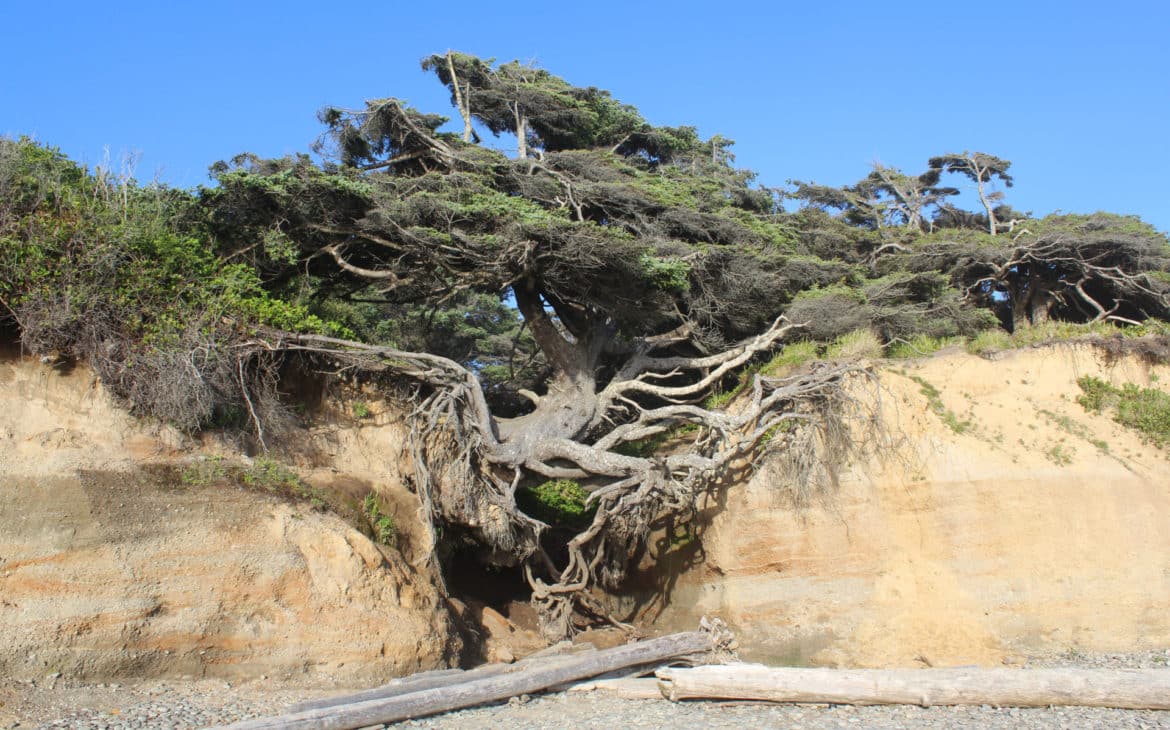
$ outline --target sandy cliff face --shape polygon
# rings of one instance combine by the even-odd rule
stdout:
[[[1086,413],[1076,402],[1078,376],[1093,375],[1117,383],[1170,384],[1170,367],[1149,367],[1133,358],[1111,363],[1088,346],[1057,346],[1007,354],[991,361],[960,352],[880,370],[885,426],[898,440],[847,475],[838,492],[804,511],[791,509],[774,491],[775,476],[764,469],[744,488],[734,489],[701,538],[707,562],[680,576],[659,628],[692,626],[701,613],[723,616],[739,631],[747,656],[769,661],[860,666],[995,663],[1022,649],[1121,651],[1170,646],[1170,461],[1110,418]],[[939,390],[937,398],[956,423],[971,422],[958,434],[931,407],[927,384]]]
[[[1110,363],[1088,347],[1057,346],[985,360],[959,352],[880,370],[887,448],[848,472],[838,491],[800,511],[776,491],[776,476],[765,467],[748,484],[734,487],[696,542],[675,552],[690,555],[691,568],[672,577],[670,603],[658,617],[658,629],[692,629],[702,614],[720,615],[738,630],[746,658],[778,662],[907,666],[990,663],[1029,649],[1119,651],[1170,645],[1170,474],[1168,458],[1107,417],[1085,413],[1075,401],[1079,375],[1166,388],[1170,370],[1129,359]],[[380,411],[349,425],[327,420],[302,436],[301,471],[312,483],[359,498],[373,488],[399,524],[401,553],[381,548],[334,515],[253,491],[181,483],[165,466],[192,457],[191,444],[162,428],[146,428],[108,401],[90,373],[8,356],[0,357],[0,675],[36,677],[56,671],[80,676],[285,676],[366,682],[444,664],[457,641],[425,558],[432,552],[413,497],[400,486],[398,455],[403,431],[392,413]]]
[[[81,367],[67,373],[35,359],[0,358],[0,674],[19,677],[59,671],[69,676],[285,676],[346,682],[371,681],[446,664],[454,647],[450,621],[430,575],[394,551],[381,548],[333,514],[243,489],[184,484],[160,466],[184,456],[182,440],[164,429],[144,427],[110,403],[90,373]],[[394,492],[393,474],[361,461],[352,475],[337,458],[382,451],[393,429],[372,427],[364,444],[359,437],[320,439],[315,481],[359,484]],[[398,516],[407,543],[411,538],[410,512]]]

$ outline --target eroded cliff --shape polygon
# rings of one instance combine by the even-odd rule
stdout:
[[[860,666],[995,663],[1025,651],[1129,651],[1170,645],[1170,474],[1166,454],[1105,415],[1089,413],[1077,403],[1079,376],[1092,375],[1113,383],[1161,387],[1170,382],[1170,368],[1133,356],[1114,358],[1093,346],[1065,344],[1015,351],[988,360],[958,350],[916,362],[881,364],[879,374],[885,447],[845,474],[839,488],[804,509],[794,508],[775,487],[781,477],[766,466],[742,489],[732,489],[699,536],[697,565],[676,576],[670,602],[658,619],[658,629],[692,625],[700,614],[720,615],[738,630],[746,656],[767,661]]]
[[[143,425],[115,406],[85,367],[66,368],[9,352],[0,364],[0,675],[38,677],[55,671],[78,677],[145,676],[270,676],[344,682],[367,682],[447,665],[457,657],[459,642],[430,567],[413,558],[424,538],[395,473],[398,431],[392,418],[372,415],[363,429],[327,425],[298,433],[312,457],[302,469],[309,482],[358,498],[373,490],[394,507],[402,551],[381,546],[338,516],[289,495],[182,478],[183,466],[200,458],[247,459],[226,443],[194,443],[163,427]]]

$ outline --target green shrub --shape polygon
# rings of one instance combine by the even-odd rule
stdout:
[[[88,361],[114,395],[124,399],[135,412],[155,417],[188,431],[217,426],[245,427],[251,420],[230,415],[254,411],[263,419],[278,413],[274,357],[249,353],[236,345],[253,337],[258,326],[318,334],[345,335],[344,328],[313,315],[306,307],[280,298],[266,290],[264,276],[290,260],[292,243],[276,231],[266,235],[262,247],[271,257],[248,262],[221,255],[194,193],[155,186],[141,187],[129,179],[115,180],[107,174],[92,175],[55,150],[24,139],[16,141],[0,138],[0,301],[20,324],[22,344],[33,353],[52,351]]]
[[[1115,406],[1119,399],[1119,391],[1108,383],[1100,379],[1090,376],[1083,376],[1076,381],[1083,394],[1077,397],[1077,402],[1086,410],[1101,414],[1106,408]]]
[[[180,470],[180,480],[184,485],[195,486],[207,486],[224,481],[228,475],[228,467],[222,456],[211,456],[206,458],[194,461],[183,466]]]
[[[395,547],[397,543],[398,529],[392,516],[383,512],[375,493],[370,492],[366,497],[363,503],[363,511],[368,520],[376,541],[381,544],[390,547]]]
[[[587,506],[588,493],[578,482],[567,479],[559,479],[544,482],[534,487],[518,490],[517,495],[517,504],[527,514],[551,525],[571,527],[581,527],[588,524],[592,519],[595,507]]]
[[[657,288],[669,292],[685,292],[689,285],[689,278],[691,267],[689,263],[674,257],[661,258],[647,254],[643,254],[639,261],[644,277]]]
[[[1130,382],[1118,388],[1098,378],[1084,376],[1076,382],[1084,393],[1076,399],[1086,410],[1099,413],[1112,410],[1114,421],[1137,431],[1150,443],[1160,448],[1170,445],[1170,394],[1155,388],[1142,388]]]
[[[261,457],[254,460],[252,464],[245,468],[240,476],[242,482],[247,486],[268,491],[278,491],[287,490],[297,493],[302,485],[299,478],[293,471],[273,460]]]

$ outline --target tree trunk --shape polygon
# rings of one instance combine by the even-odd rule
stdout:
[[[988,219],[988,226],[990,235],[995,236],[998,228],[991,201],[986,197],[985,185],[982,179],[982,169],[976,166],[978,195],[982,203],[985,208]]]
[[[515,129],[517,140],[518,158],[522,160],[527,159],[528,155],[527,138],[527,134],[528,122],[526,116],[520,109],[518,102],[513,102],[513,108],[515,123]]]
[[[1052,308],[1055,300],[1051,294],[1047,289],[1038,289],[1031,292],[1029,297],[1028,318],[1031,324],[1034,326],[1043,324],[1049,320]]]
[[[590,643],[573,644],[565,641],[528,656],[514,664],[485,664],[469,670],[452,669],[428,671],[393,680],[382,686],[355,693],[330,697],[298,704],[291,709],[293,713],[309,710],[348,705],[375,699],[383,699],[415,692],[454,685],[515,672],[521,667],[548,666],[584,654],[594,654],[598,650]]]
[[[833,669],[773,668],[760,665],[724,665],[686,669],[668,668],[657,671],[663,695],[671,699],[726,699],[866,705],[886,704],[937,705],[984,705],[1021,707],[1084,706],[1136,709],[1170,709],[1170,670],[1034,669],[837,670]]]
[[[596,652],[579,657],[556,657],[548,664],[542,663],[529,667],[517,666],[513,672],[456,685],[419,691],[388,698],[363,701],[350,705],[317,709],[276,717],[239,722],[226,727],[235,730],[347,730],[431,715],[502,700],[629,667],[656,664],[672,658],[714,650],[716,643],[711,633],[689,632],[667,636]]]
[[[599,399],[594,373],[603,343],[586,337],[570,341],[545,310],[545,305],[539,293],[530,284],[514,287],[517,305],[537,344],[555,370],[555,374],[549,381],[546,394],[537,398],[532,413],[509,420],[499,419],[498,424],[503,453],[511,455],[505,459],[513,463],[521,463],[534,453],[539,443],[551,439],[574,439],[580,436],[596,415]]]
[[[460,88],[459,83],[454,64],[451,51],[449,49],[446,55],[448,70],[451,77],[452,88],[459,111],[464,123],[464,129],[462,138],[464,142],[471,142],[473,135],[472,119],[468,103]]]

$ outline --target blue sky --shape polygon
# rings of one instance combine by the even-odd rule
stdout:
[[[364,98],[398,96],[427,111],[450,112],[445,91],[418,67],[420,57],[451,48],[496,59],[533,61],[576,84],[604,87],[658,124],[688,124],[735,139],[738,164],[756,170],[767,185],[798,179],[840,186],[863,177],[874,160],[917,173],[932,155],[972,149],[1011,159],[1016,180],[1006,202],[1032,212],[1109,210],[1140,215],[1165,232],[1170,224],[1170,4],[1159,1],[1068,2],[724,3],[675,2],[479,3],[130,2],[0,2],[0,69],[0,134],[33,136],[90,165],[101,161],[106,146],[116,158],[125,149],[141,153],[136,177],[185,187],[205,183],[209,164],[246,150],[268,157],[306,150],[320,130],[314,114],[322,105],[359,106]]]

